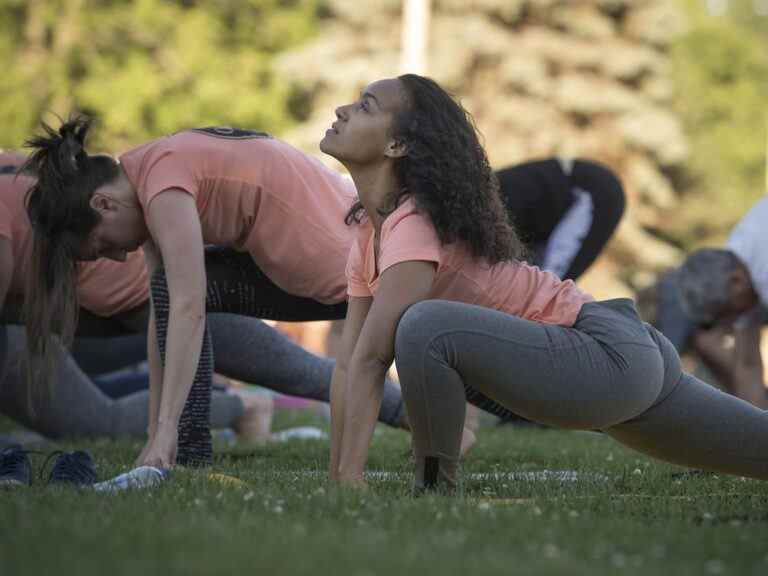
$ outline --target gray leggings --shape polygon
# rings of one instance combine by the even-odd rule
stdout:
[[[98,436],[114,438],[126,436],[145,436],[148,425],[148,391],[144,390],[115,399],[109,397],[82,371],[69,353],[62,349],[58,360],[52,398],[36,402],[34,411],[30,411],[26,378],[21,362],[26,344],[24,327],[13,325],[0,325],[0,412],[25,426],[50,438],[89,436]],[[212,397],[211,420],[213,428],[231,427],[243,413],[243,405],[239,397],[216,391]]]
[[[148,391],[141,391],[114,400],[104,394],[80,368],[70,355],[62,351],[58,367],[53,399],[37,407],[34,414],[29,413],[25,377],[20,363],[26,343],[22,326],[0,324],[0,412],[26,426],[49,437],[75,436],[144,436],[148,422]],[[209,314],[208,324],[216,351],[215,370],[223,375],[246,382],[258,384],[284,394],[328,402],[334,361],[312,354],[260,320],[232,314]],[[211,427],[216,428],[231,427],[242,414],[243,406],[239,397],[213,390],[211,406]],[[392,426],[399,426],[403,418],[403,404],[399,388],[388,379],[378,420]]]
[[[282,333],[257,319],[236,314],[216,313],[207,315],[208,326],[215,351],[214,363],[216,372],[237,380],[257,384],[285,394],[329,403],[330,384],[335,364],[334,360],[313,354],[295,343]],[[386,379],[378,421],[394,427],[402,425],[404,407],[400,389],[392,380]]]
[[[639,319],[631,299],[618,299],[585,304],[572,328],[534,322],[486,308],[461,303],[433,300],[415,304],[403,316],[397,329],[395,355],[404,398],[412,430],[416,464],[416,490],[443,485],[451,489],[455,484],[466,398],[507,408],[531,420],[562,428],[600,430],[636,450],[676,464],[768,480],[768,413],[742,400],[722,392],[683,372],[675,349],[663,335]]]

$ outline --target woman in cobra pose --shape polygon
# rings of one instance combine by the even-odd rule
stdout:
[[[435,82],[414,74],[371,83],[356,102],[336,109],[337,119],[321,143],[321,149],[341,161],[351,171],[360,199],[347,216],[357,235],[347,263],[349,306],[332,387],[332,437],[330,477],[355,485],[364,482],[363,473],[386,365],[396,360],[414,441],[416,489],[454,488],[466,400],[496,404],[537,422],[572,429],[600,430],[632,448],[674,463],[768,480],[768,414],[745,402],[718,391],[682,371],[676,351],[662,335],[639,319],[631,299],[596,301],[573,284],[522,262],[515,232],[505,216],[496,181],[468,113]]]

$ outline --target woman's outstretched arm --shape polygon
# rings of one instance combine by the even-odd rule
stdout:
[[[159,194],[149,206],[147,222],[156,251],[156,258],[162,262],[170,296],[169,323],[165,351],[165,364],[162,369],[161,392],[157,412],[155,436],[144,456],[143,464],[167,467],[173,465],[175,459],[178,423],[193,381],[199,360],[205,327],[205,308],[206,278],[202,232],[194,198],[184,191],[173,189]],[[156,372],[160,361],[156,343],[155,316],[154,312],[150,319],[149,359]]]
[[[428,298],[433,286],[436,270],[435,263],[423,261],[406,261],[394,265],[382,272],[379,287],[361,331],[350,360],[344,400],[343,433],[339,466],[339,480],[349,484],[361,484],[369,446],[380,407],[384,378],[394,358],[394,338],[399,320],[408,307],[415,303]]]
[[[350,297],[346,317],[343,329],[340,349],[332,375],[330,396],[331,418],[331,441],[329,479],[334,481],[339,479],[339,466],[344,420],[344,401],[346,393],[347,377],[349,362],[372,303],[372,297]]]

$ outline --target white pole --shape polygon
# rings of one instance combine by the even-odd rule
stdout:
[[[427,52],[429,31],[430,9],[431,0],[403,0],[402,44],[400,68],[401,73],[412,73],[424,75],[427,69]]]

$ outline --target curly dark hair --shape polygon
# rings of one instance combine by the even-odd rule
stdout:
[[[442,244],[449,244],[458,241],[464,243],[474,257],[486,259],[490,264],[522,258],[525,252],[524,247],[509,220],[499,193],[499,185],[480,140],[472,117],[457,100],[432,79],[412,74],[398,76],[405,94],[405,104],[395,116],[392,125],[392,138],[406,145],[406,155],[396,161],[394,168],[399,185],[387,204],[395,208],[406,195],[413,198],[417,209],[429,217]],[[348,225],[360,222],[364,212],[363,204],[357,200],[344,219]]]
[[[26,194],[26,206],[33,233],[32,263],[29,267],[24,309],[27,329],[27,372],[29,380],[30,402],[34,392],[44,392],[45,387],[50,389],[58,352],[58,344],[53,340],[56,334],[65,346],[71,342],[77,321],[78,309],[76,286],[79,248],[100,221],[100,215],[89,204],[95,190],[119,177],[119,166],[113,158],[101,155],[89,156],[85,150],[85,141],[90,125],[90,119],[79,116],[64,122],[57,131],[43,122],[43,134],[35,136],[25,143],[33,151],[22,169],[37,179]]]

